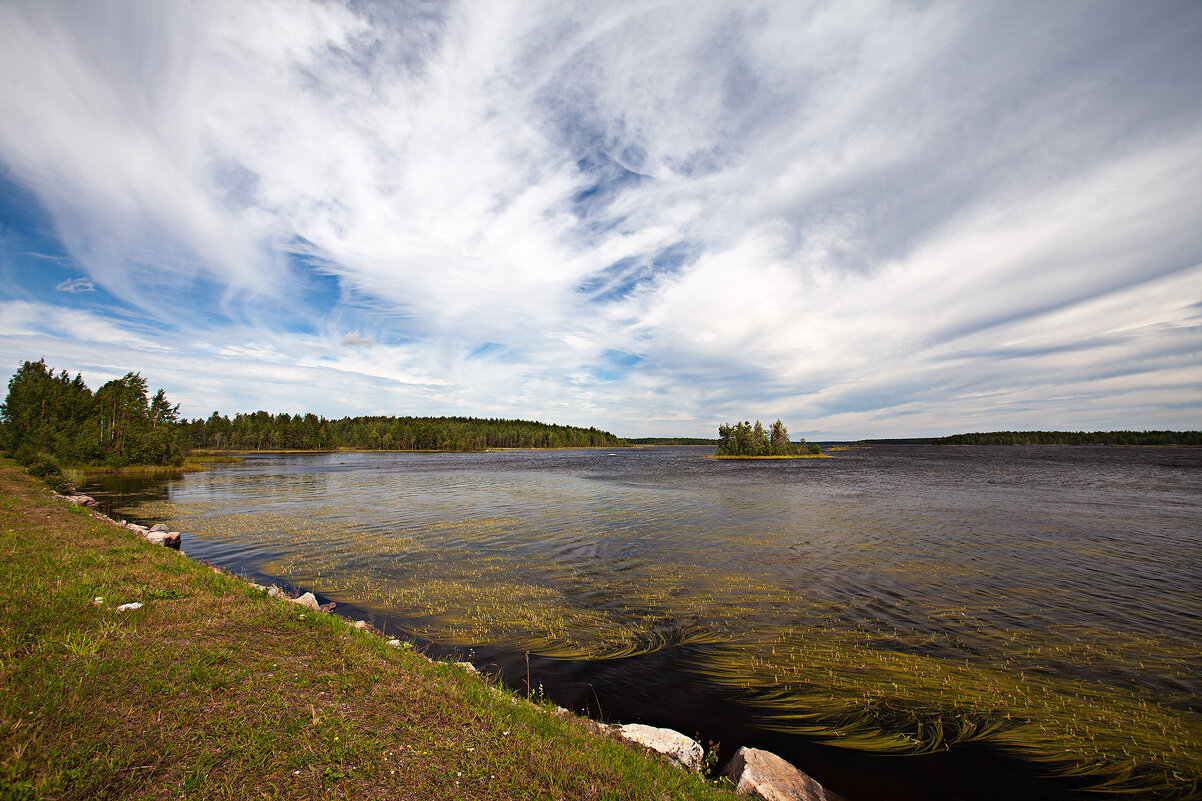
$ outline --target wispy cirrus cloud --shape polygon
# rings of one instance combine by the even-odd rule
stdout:
[[[14,298],[52,300],[123,331],[136,319],[177,359],[152,361],[181,382],[173,394],[198,415],[219,402],[296,404],[331,414],[418,411],[535,417],[608,426],[622,433],[709,433],[723,419],[784,416],[794,430],[851,434],[922,434],[967,427],[1198,427],[1198,326],[1202,124],[1201,13],[1193,4],[996,4],[618,3],[603,8],[535,2],[485,9],[465,3],[265,3],[96,7],[14,2],[0,7],[0,69],[12,78],[0,92],[0,157],[11,184],[33,192],[64,252],[88,277],[47,280],[11,236],[0,244]],[[67,358],[83,334],[42,326],[40,345]],[[320,395],[298,387],[332,370],[357,392]],[[0,334],[0,352],[24,359],[31,333]],[[155,350],[136,337],[111,358],[154,360]],[[255,392],[251,371],[298,390]],[[222,371],[227,390],[206,389],[199,370]],[[46,227],[18,220],[21,242]]]
[[[95,292],[95,287],[92,281],[86,277],[79,277],[72,279],[67,279],[57,284],[54,289],[63,292]]]

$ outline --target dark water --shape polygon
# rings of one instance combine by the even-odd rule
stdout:
[[[143,523],[167,521],[184,532],[188,555],[335,600],[340,610],[444,652],[455,650],[525,690],[530,652],[530,685],[562,704],[605,719],[665,725],[721,743],[726,754],[741,744],[770,747],[849,799],[1072,797],[1075,783],[1049,776],[1048,767],[1004,756],[990,740],[965,742],[921,756],[890,756],[822,744],[831,738],[781,728],[760,700],[780,688],[810,688],[849,708],[887,684],[911,705],[939,705],[930,687],[949,682],[948,705],[997,709],[1015,694],[1061,694],[1074,703],[1149,703],[1179,716],[1188,770],[1202,695],[1202,450],[891,446],[849,451],[823,460],[719,461],[701,458],[708,449],[660,448],[614,451],[516,451],[480,454],[348,454],[263,455],[177,479],[98,483],[89,488],[117,514]],[[987,688],[964,687],[961,666],[998,677]],[[840,679],[868,661],[877,666],[856,686]],[[1051,709],[1020,698],[1018,710]]]

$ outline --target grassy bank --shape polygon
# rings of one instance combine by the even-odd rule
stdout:
[[[411,649],[388,646],[383,638],[350,627],[337,617],[307,611],[142,539],[51,496],[7,461],[0,466],[0,672],[0,799],[352,798],[711,799],[731,796],[614,739],[594,734],[592,723],[526,702],[452,666],[431,663]],[[118,612],[117,605],[140,601],[142,609]]]

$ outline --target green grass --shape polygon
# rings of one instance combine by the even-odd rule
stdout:
[[[429,662],[414,649],[390,647],[382,638],[350,628],[341,619],[270,598],[242,582],[65,505],[5,462],[0,464],[0,719],[0,799],[356,798],[720,799],[731,795],[601,733],[589,721],[553,713],[451,666]],[[135,600],[144,607],[118,614],[116,606]]]

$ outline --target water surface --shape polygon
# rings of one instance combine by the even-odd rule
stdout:
[[[850,798],[1061,798],[1071,785],[1034,776],[1066,769],[1046,754],[1069,742],[1078,772],[1120,774],[1155,797],[1186,797],[1197,776],[1202,665],[1202,452],[1186,449],[894,446],[845,452],[824,460],[714,461],[699,448],[501,452],[470,454],[353,453],[265,455],[179,478],[114,486],[104,500],[122,517],[181,529],[189,555],[317,593],[395,633],[470,655],[525,689],[525,654],[533,655],[531,687],[595,716],[672,726],[726,743],[769,745]],[[1186,775],[1174,790],[1144,776],[1151,762]],[[965,781],[996,774],[991,788],[968,791]]]

